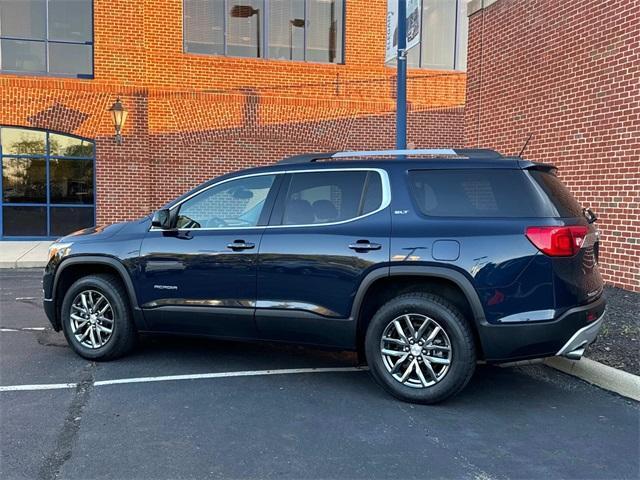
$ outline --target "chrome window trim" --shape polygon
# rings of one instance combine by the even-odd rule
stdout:
[[[353,168],[334,168],[291,170],[282,170],[243,175],[226,179],[208,186],[191,194],[174,205],[170,207],[170,210],[177,208],[183,203],[196,196],[212,188],[231,181],[258,176],[271,175],[279,175],[303,173],[316,173],[331,172],[362,171],[367,172],[372,171],[378,173],[381,179],[382,193],[382,199],[379,208],[369,213],[348,219],[335,222],[318,223],[310,224],[286,225],[249,226],[241,227],[230,227],[180,228],[175,230],[180,231],[214,231],[237,230],[246,230],[307,227],[330,226],[343,224],[358,220],[375,214],[387,208],[391,202],[391,191],[388,173],[384,169],[361,167]],[[151,227],[148,231],[167,231],[162,229]]]

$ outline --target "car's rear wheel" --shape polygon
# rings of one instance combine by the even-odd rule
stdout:
[[[408,293],[392,299],[380,308],[369,324],[365,340],[365,349],[368,363],[373,377],[386,391],[405,401],[428,404],[439,402],[459,392],[468,383],[475,369],[476,357],[473,334],[469,325],[463,316],[451,303],[436,295],[424,293]]]
[[[116,358],[125,354],[133,348],[136,338],[136,332],[131,316],[129,303],[127,294],[118,278],[112,275],[98,274],[84,277],[76,281],[66,292],[61,309],[61,320],[65,336],[69,344],[77,354],[85,358],[93,360],[108,360]]]

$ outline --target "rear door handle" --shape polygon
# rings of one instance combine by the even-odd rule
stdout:
[[[227,244],[227,248],[228,248],[235,251],[242,250],[252,249],[256,246],[255,245],[254,243],[246,242],[243,240],[236,240],[232,243]]]
[[[356,251],[363,251],[380,250],[382,246],[376,243],[372,243],[366,240],[360,240],[355,243],[349,245],[349,248]]]

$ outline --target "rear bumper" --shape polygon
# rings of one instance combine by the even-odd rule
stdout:
[[[575,332],[575,333],[557,353],[556,355],[566,357],[573,360],[579,360],[582,356],[587,346],[591,344],[596,338],[602,326],[604,318],[604,311],[601,316],[593,323],[582,328]]]
[[[570,309],[554,320],[537,322],[525,322],[514,324],[484,324],[479,326],[478,331],[483,352],[486,361],[497,363],[560,355],[575,359],[580,358],[586,346],[595,339],[602,325],[606,303],[603,296],[598,299],[585,305]]]

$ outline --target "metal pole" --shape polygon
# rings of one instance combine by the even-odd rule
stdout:
[[[261,20],[260,9],[255,9],[257,20],[257,58],[261,58]]]
[[[406,138],[407,118],[406,91],[407,64],[406,53],[406,14],[407,0],[398,0],[398,30],[397,53],[397,99],[396,122],[396,148],[400,150],[406,149],[407,142]]]

